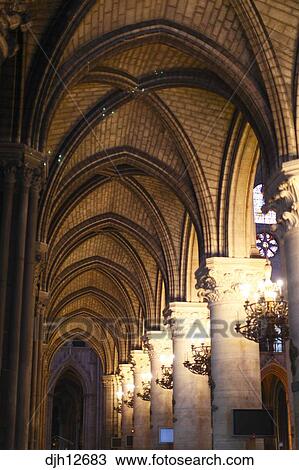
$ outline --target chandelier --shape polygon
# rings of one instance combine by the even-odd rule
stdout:
[[[150,401],[151,397],[151,383],[152,375],[149,371],[149,373],[144,373],[141,375],[142,381],[142,393],[140,392],[137,393],[137,396],[141,398],[142,400],[146,401]]]
[[[281,344],[289,338],[288,317],[288,304],[282,294],[282,281],[278,281],[274,283],[270,280],[271,274],[271,265],[267,259],[265,274],[265,279],[260,283],[257,291],[254,296],[254,302],[249,301],[249,296],[251,289],[251,285],[242,285],[241,289],[246,300],[244,306],[246,314],[246,322],[242,324],[238,321],[235,328],[236,332],[241,334],[246,338],[260,344],[261,348],[270,352],[275,352],[277,344]]]
[[[114,408],[115,411],[120,414],[122,413],[122,404],[123,392],[120,390],[116,392],[117,402],[117,404]]]
[[[191,349],[193,358],[193,361],[186,360],[183,364],[189,371],[195,374],[204,375],[210,375],[211,371],[211,347],[206,345],[203,343],[199,346],[191,345]]]
[[[125,396],[124,397],[123,403],[128,407],[131,408],[133,408],[134,404],[134,388],[135,388],[134,384],[128,383],[127,386],[127,391]]]
[[[173,389],[173,367],[171,364],[170,366],[162,365],[161,368],[162,375],[161,379],[156,378],[156,383],[165,389]]]
[[[151,387],[150,382],[146,382],[142,381],[142,389],[143,389],[142,393],[138,392],[137,395],[139,397],[143,400],[146,401],[150,401],[151,397]]]

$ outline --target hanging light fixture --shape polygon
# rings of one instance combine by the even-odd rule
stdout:
[[[122,404],[123,392],[120,390],[119,389],[116,393],[117,401],[117,406],[115,407],[114,408],[115,411],[117,411],[117,413],[121,414],[122,412]]]
[[[151,382],[152,374],[150,373],[146,373],[142,374],[142,393],[140,392],[137,393],[137,396],[141,398],[142,400],[146,401],[150,401],[151,397]]]
[[[168,366],[162,365],[161,367],[161,371],[162,375],[161,379],[157,378],[156,381],[156,383],[165,389],[173,389],[173,366]]]
[[[251,286],[246,284],[240,287],[246,300],[244,306],[246,314],[246,319],[244,324],[238,322],[235,328],[237,332],[242,334],[245,338],[259,343],[262,349],[272,353],[276,351],[276,346],[283,343],[289,338],[288,317],[288,304],[282,294],[282,281],[271,282],[271,264],[267,259],[265,273],[265,279],[259,284],[257,292],[253,296],[254,302],[249,301],[249,297],[251,290]]]
[[[135,388],[134,384],[127,384],[127,391],[125,397],[123,401],[126,406],[130,408],[133,408],[134,404],[134,388]]]
[[[169,353],[160,355],[161,369],[161,378],[156,378],[156,383],[165,389],[173,389],[173,365],[174,355],[172,354],[167,354]]]
[[[204,375],[210,375],[211,371],[211,347],[203,343],[199,346],[191,345],[191,349],[193,358],[193,361],[186,360],[183,364],[189,371],[195,374]]]

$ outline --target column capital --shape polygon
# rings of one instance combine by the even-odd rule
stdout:
[[[0,168],[2,179],[3,177],[4,184],[9,186],[14,184],[16,181],[16,174],[17,170],[16,165],[12,164],[8,164],[5,162],[1,161],[0,164]]]
[[[101,376],[101,380],[104,386],[104,387],[108,387],[114,384],[116,380],[116,376],[113,374],[109,374],[107,375],[103,375]]]
[[[206,326],[206,320],[210,319],[210,314],[207,302],[170,302],[163,312],[164,320],[164,324],[169,326],[173,337],[185,337],[189,335],[193,337],[196,330],[200,331],[200,337],[202,338],[207,337]]]
[[[127,363],[121,363],[123,364],[119,364],[119,368],[121,381],[123,383],[129,383],[133,381],[133,376],[132,365]]]
[[[298,159],[283,163],[281,169],[279,170],[265,187],[264,191],[266,200],[265,211],[272,210],[276,211],[277,223],[273,228],[282,239],[286,233],[295,228],[299,228],[299,159]]]
[[[21,166],[22,164],[33,169],[43,168],[47,160],[47,156],[35,149],[24,144],[12,143],[0,143],[0,160],[1,166],[13,166],[11,165]]]
[[[143,350],[132,350],[131,353],[132,362],[133,370],[134,372],[138,372],[145,369],[148,369],[150,364],[149,363],[149,357],[147,353]]]
[[[40,290],[39,293],[35,308],[36,308],[36,311],[37,315],[41,315],[43,316],[49,301],[49,293],[45,291]]]
[[[196,277],[197,281],[196,286],[198,290],[198,295],[200,302],[208,302],[209,304],[217,302],[244,301],[241,288],[242,284],[251,284],[256,289],[258,284],[265,276],[265,272],[266,264],[264,259],[252,258],[239,258],[215,257],[206,259],[206,266],[196,271]]]
[[[151,360],[155,357],[159,358],[163,354],[172,354],[172,343],[170,335],[168,329],[164,328],[165,329],[157,330],[147,331],[145,337],[145,346],[148,350],[149,356]]]

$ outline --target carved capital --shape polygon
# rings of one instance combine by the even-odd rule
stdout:
[[[150,365],[149,358],[148,354],[145,351],[141,350],[132,350],[131,353],[132,362],[133,368],[133,372],[135,373],[139,373],[143,371],[149,370]]]
[[[208,302],[209,304],[217,302],[236,301],[242,302],[244,299],[242,293],[242,285],[247,284],[251,284],[255,290],[258,284],[265,276],[265,262],[263,259],[235,258],[224,258],[220,257],[207,259],[206,266],[202,269],[196,272],[198,295],[200,302]]]
[[[182,337],[190,335],[191,337],[196,333],[206,336],[206,328],[210,315],[207,303],[202,302],[171,302],[165,309],[163,313],[164,319],[164,324],[169,326],[172,333],[172,337]]]
[[[31,183],[32,190],[38,193],[41,191],[42,187],[42,176],[40,170],[35,170],[32,177],[32,185]]]
[[[15,184],[16,180],[16,174],[17,170],[15,165],[9,164],[8,164],[5,162],[1,161],[0,164],[1,170],[1,174],[4,184],[4,185],[11,186]]]
[[[153,360],[157,358],[159,359],[162,354],[172,354],[172,342],[169,333],[166,328],[162,330],[152,331],[148,331],[146,334],[145,347],[147,348],[150,359]]]
[[[111,388],[116,382],[116,378],[114,374],[109,374],[111,375],[105,375],[101,376],[101,380],[103,384],[104,387]]]
[[[28,191],[31,185],[34,173],[34,170],[30,167],[26,165],[21,164],[21,165],[17,167],[17,177],[20,184],[24,189],[24,190]]]
[[[36,315],[40,315],[40,316],[44,317],[45,312],[49,301],[49,296],[48,292],[44,291],[40,291],[39,294],[35,307],[36,313]]]
[[[124,363],[119,365],[119,373],[122,384],[132,383],[133,381],[133,374],[131,366],[131,364]]]
[[[299,164],[298,160],[283,163],[281,170],[275,176],[269,184],[265,186],[265,198],[267,202],[264,208],[265,211],[272,210],[276,211],[277,223],[273,228],[277,233],[278,236],[283,237],[288,231],[299,227]]]

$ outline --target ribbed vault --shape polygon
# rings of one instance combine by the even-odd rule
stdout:
[[[96,325],[97,331],[90,333],[93,342],[99,334],[108,334],[107,349],[102,345],[107,367],[113,370],[118,358],[125,361],[130,347],[138,347],[145,327],[154,328],[161,323],[161,293],[165,287],[165,301],[194,299],[192,270],[208,256],[240,253],[249,256],[252,232],[247,215],[240,223],[240,238],[235,227],[241,202],[248,205],[252,182],[246,172],[255,167],[260,155],[268,172],[296,150],[295,127],[290,112],[297,102],[297,82],[292,75],[297,35],[292,17],[282,22],[277,15],[283,2],[277,1],[275,7],[268,8],[269,1],[239,2],[232,0],[208,1],[86,0],[67,2],[58,10],[59,2],[52,2],[48,17],[40,12],[49,2],[36,2],[32,9],[39,21],[27,46],[29,59],[26,70],[27,104],[24,114],[22,135],[26,142],[47,155],[46,168],[47,184],[42,196],[38,232],[39,240],[48,244],[47,265],[42,277],[41,288],[49,293],[47,320],[57,322],[70,330],[69,337],[83,331],[86,324]],[[59,327],[48,336],[51,352],[59,343]],[[276,29],[284,34],[289,42],[288,54],[282,47]],[[267,42],[267,51],[257,54],[263,37]],[[297,7],[292,0],[287,0],[285,9]],[[45,51],[36,49],[37,37]],[[55,17],[51,25],[49,19],[55,12]]]

